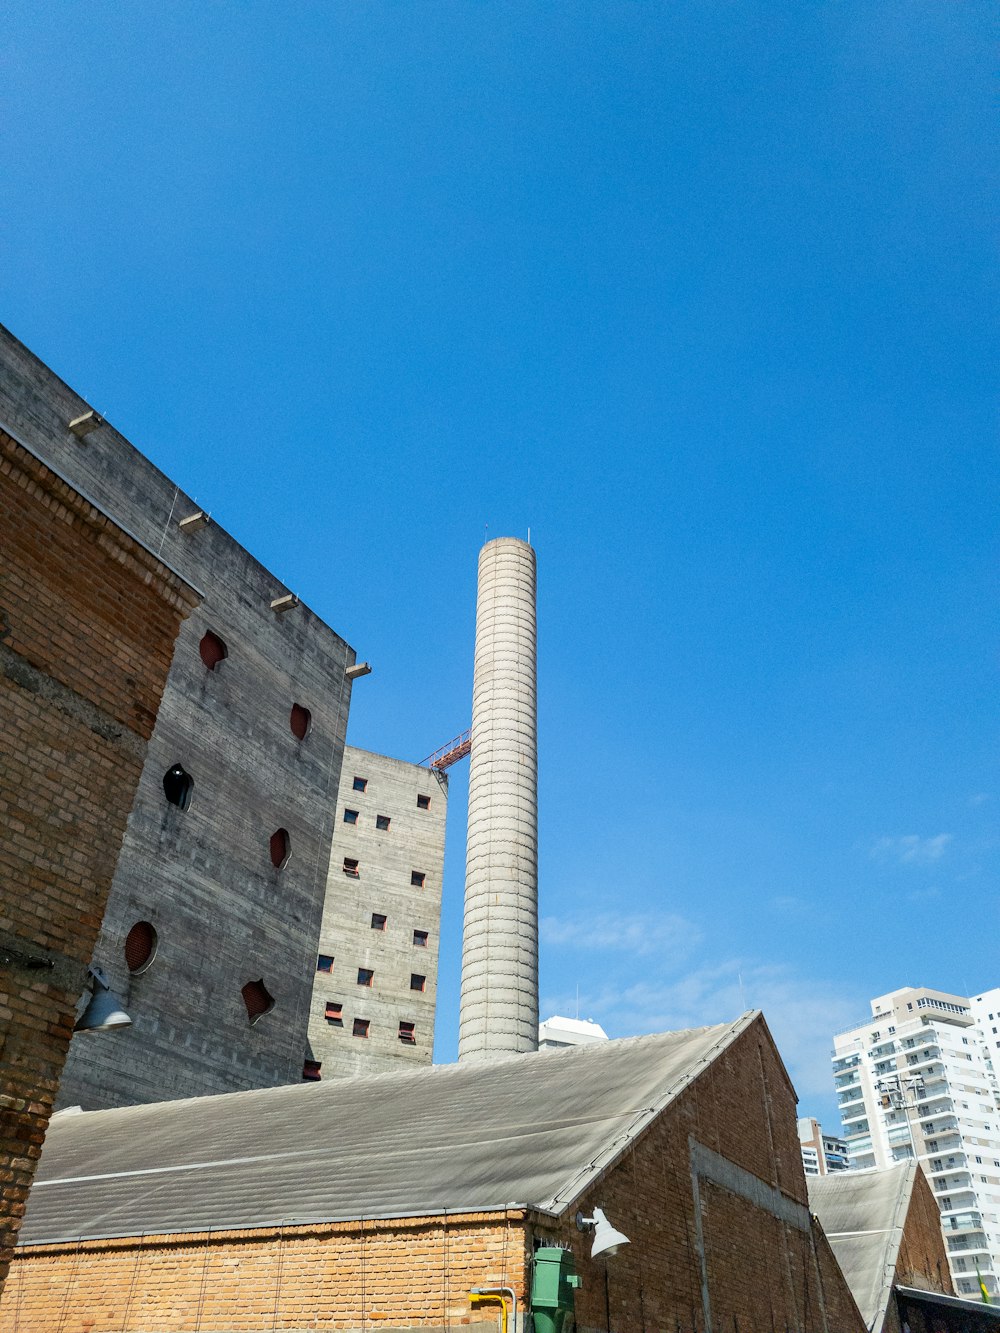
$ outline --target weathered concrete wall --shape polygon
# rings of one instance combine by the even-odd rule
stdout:
[[[538,1048],[537,780],[535,554],[527,542],[502,537],[485,545],[480,552],[476,630],[459,1048],[459,1059],[486,1059]]]
[[[347,746],[344,757],[319,950],[324,962],[315,974],[309,1030],[313,1058],[321,1064],[321,1078],[393,1068],[399,1060],[427,1065],[432,1056],[448,785],[446,775],[408,763]],[[400,1023],[413,1023],[413,1043],[400,1036]],[[360,968],[372,972],[370,985],[359,984]],[[355,1032],[355,1019],[367,1022],[367,1037]],[[327,1017],[327,1004],[342,1005],[339,1015]],[[345,872],[345,858],[358,863],[356,871]],[[380,817],[389,820],[389,828],[379,828]],[[423,990],[417,988],[417,978],[423,978]]]
[[[133,1026],[88,1044],[73,1040],[58,1101],[92,1108],[298,1081],[307,1051],[308,1015],[350,695],[345,669],[355,661],[352,649],[302,604],[279,615],[269,608],[287,590],[216,523],[191,532],[178,524],[199,507],[107,423],[79,440],[66,426],[88,406],[7,332],[0,329],[0,414],[31,446],[204,593],[203,603],[183,625],[94,954],[133,1017]],[[122,947],[132,925],[149,921],[159,936],[155,957],[146,971],[130,973]],[[191,805],[183,811],[165,801],[163,775],[177,762],[195,779]],[[251,1027],[241,989],[261,978],[275,1006]],[[223,639],[229,654],[213,671],[206,668],[198,647],[209,630]],[[288,831],[291,855],[283,869],[272,866],[269,839],[280,828]],[[289,711],[296,702],[312,714],[304,740],[292,733]]]
[[[87,972],[181,619],[197,602],[193,590],[0,429],[0,783],[0,1164],[0,1288],[3,1282],[68,1049],[78,1001],[87,987]],[[103,1034],[88,1037],[98,1050]]]

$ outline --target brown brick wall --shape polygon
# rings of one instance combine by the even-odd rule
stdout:
[[[921,1168],[916,1174],[909,1207],[906,1215],[896,1268],[896,1284],[955,1296],[941,1224],[940,1210],[927,1179]],[[898,1308],[895,1299],[890,1299],[881,1333],[901,1333],[902,1327]]]
[[[600,1206],[632,1242],[607,1264],[612,1327],[616,1333],[669,1330],[673,1333],[705,1333],[690,1147],[691,1138],[777,1189],[793,1204],[805,1204],[806,1188],[797,1138],[795,1096],[763,1020],[756,1021],[719,1056],[580,1201],[585,1214]],[[863,1333],[863,1323],[828,1245],[816,1228],[800,1230],[721,1187],[704,1179],[700,1184],[702,1245],[706,1256],[712,1327],[730,1333],[782,1333],[786,1330]],[[606,1329],[604,1261],[589,1259],[591,1241],[568,1219],[553,1235],[572,1248],[585,1285],[577,1296],[577,1320],[581,1331]]]
[[[511,1286],[523,1292],[525,1271],[524,1226],[519,1213],[502,1220],[492,1215],[386,1221],[192,1236],[148,1237],[140,1244],[109,1242],[18,1250],[4,1299],[5,1333],[129,1333],[151,1329],[211,1333],[234,1330],[344,1329],[417,1327],[432,1329],[484,1324],[496,1329],[496,1319],[474,1308],[468,1295],[472,1286]]]
[[[897,1267],[897,1279],[900,1285],[909,1286],[951,1295],[955,1294],[950,1272],[944,1238],[942,1234],[940,1209],[923,1169],[918,1169],[904,1227]]]
[[[0,1287],[3,1281],[52,1106],[132,800],[181,619],[195,602],[194,593],[151,555],[0,430],[0,814],[4,831],[0,852],[0,1126]],[[25,963],[43,957],[52,966],[34,970]]]

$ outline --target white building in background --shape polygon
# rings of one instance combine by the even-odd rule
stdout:
[[[818,1176],[848,1169],[849,1163],[847,1146],[843,1139],[824,1133],[819,1122],[813,1117],[801,1117],[796,1121],[804,1171],[807,1176]]]
[[[971,1009],[981,1041],[981,1046],[990,1079],[995,1101],[1000,1105],[1000,1041],[1000,988],[995,988],[970,1000]]]
[[[872,1017],[834,1036],[834,1077],[851,1167],[882,1167],[915,1156],[926,1173],[942,1213],[942,1226],[955,1288],[961,1295],[977,1295],[979,1273],[991,1295],[1000,1292],[1000,1114],[991,1052],[1000,1055],[992,1025],[1000,1026],[1000,989],[975,1000],[926,988],[904,988],[871,1000]],[[977,1021],[980,1006],[987,1017],[985,1031]]]
[[[538,1050],[550,1050],[589,1044],[595,1042],[608,1040],[608,1036],[602,1027],[591,1021],[554,1016],[539,1024]]]

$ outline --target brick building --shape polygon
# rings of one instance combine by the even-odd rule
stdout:
[[[357,905],[357,893],[342,874],[327,882],[352,684],[358,670],[354,650],[10,333],[0,327],[0,420],[46,463],[202,594],[178,635],[135,793],[123,839],[117,834],[112,880],[92,957],[122,998],[134,1023],[96,1043],[77,1037],[71,1044],[56,1104],[97,1108],[275,1085],[303,1078],[321,922],[329,889],[331,917],[344,919]],[[424,953],[426,986],[416,1053],[430,1055],[436,948]],[[395,1037],[378,1058],[411,1061],[415,1054]],[[158,662],[147,685],[137,672],[134,692],[159,691]],[[438,792],[430,823],[439,824],[444,805]],[[403,847],[403,820],[392,830],[397,848]],[[11,568],[22,555],[8,546]]]
[[[55,1098],[122,843],[181,622],[197,608],[198,596],[184,579],[10,434],[0,429],[0,754],[0,792],[2,895],[0,905],[0,1244],[1,1287]],[[85,1036],[92,1054],[108,1038]]]
[[[1000,1329],[1000,1310],[955,1298],[937,1202],[922,1169],[913,1159],[881,1170],[856,1170],[808,1179],[809,1203],[825,1232],[870,1333],[918,1333],[986,1333],[986,1329]]]
[[[2,1313],[11,1333],[103,1333],[107,1330],[399,1329],[497,1326],[469,1298],[472,1287],[511,1287],[522,1313],[531,1302],[533,1256],[537,1246],[569,1246],[583,1281],[575,1302],[580,1330],[771,1333],[863,1333],[864,1323],[808,1203],[795,1126],[795,1095],[761,1015],[751,1013],[730,1024],[541,1053],[164,1104],[57,1116],[25,1222]],[[631,1242],[612,1259],[590,1258],[591,1239],[575,1226],[576,1213],[600,1207]]]

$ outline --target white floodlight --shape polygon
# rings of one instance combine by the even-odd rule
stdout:
[[[576,1223],[579,1230],[583,1231],[593,1229],[594,1239],[590,1257],[595,1258],[602,1253],[609,1257],[615,1256],[623,1245],[630,1243],[629,1238],[611,1225],[602,1209],[595,1207],[593,1217],[587,1218],[579,1211],[576,1216]]]

